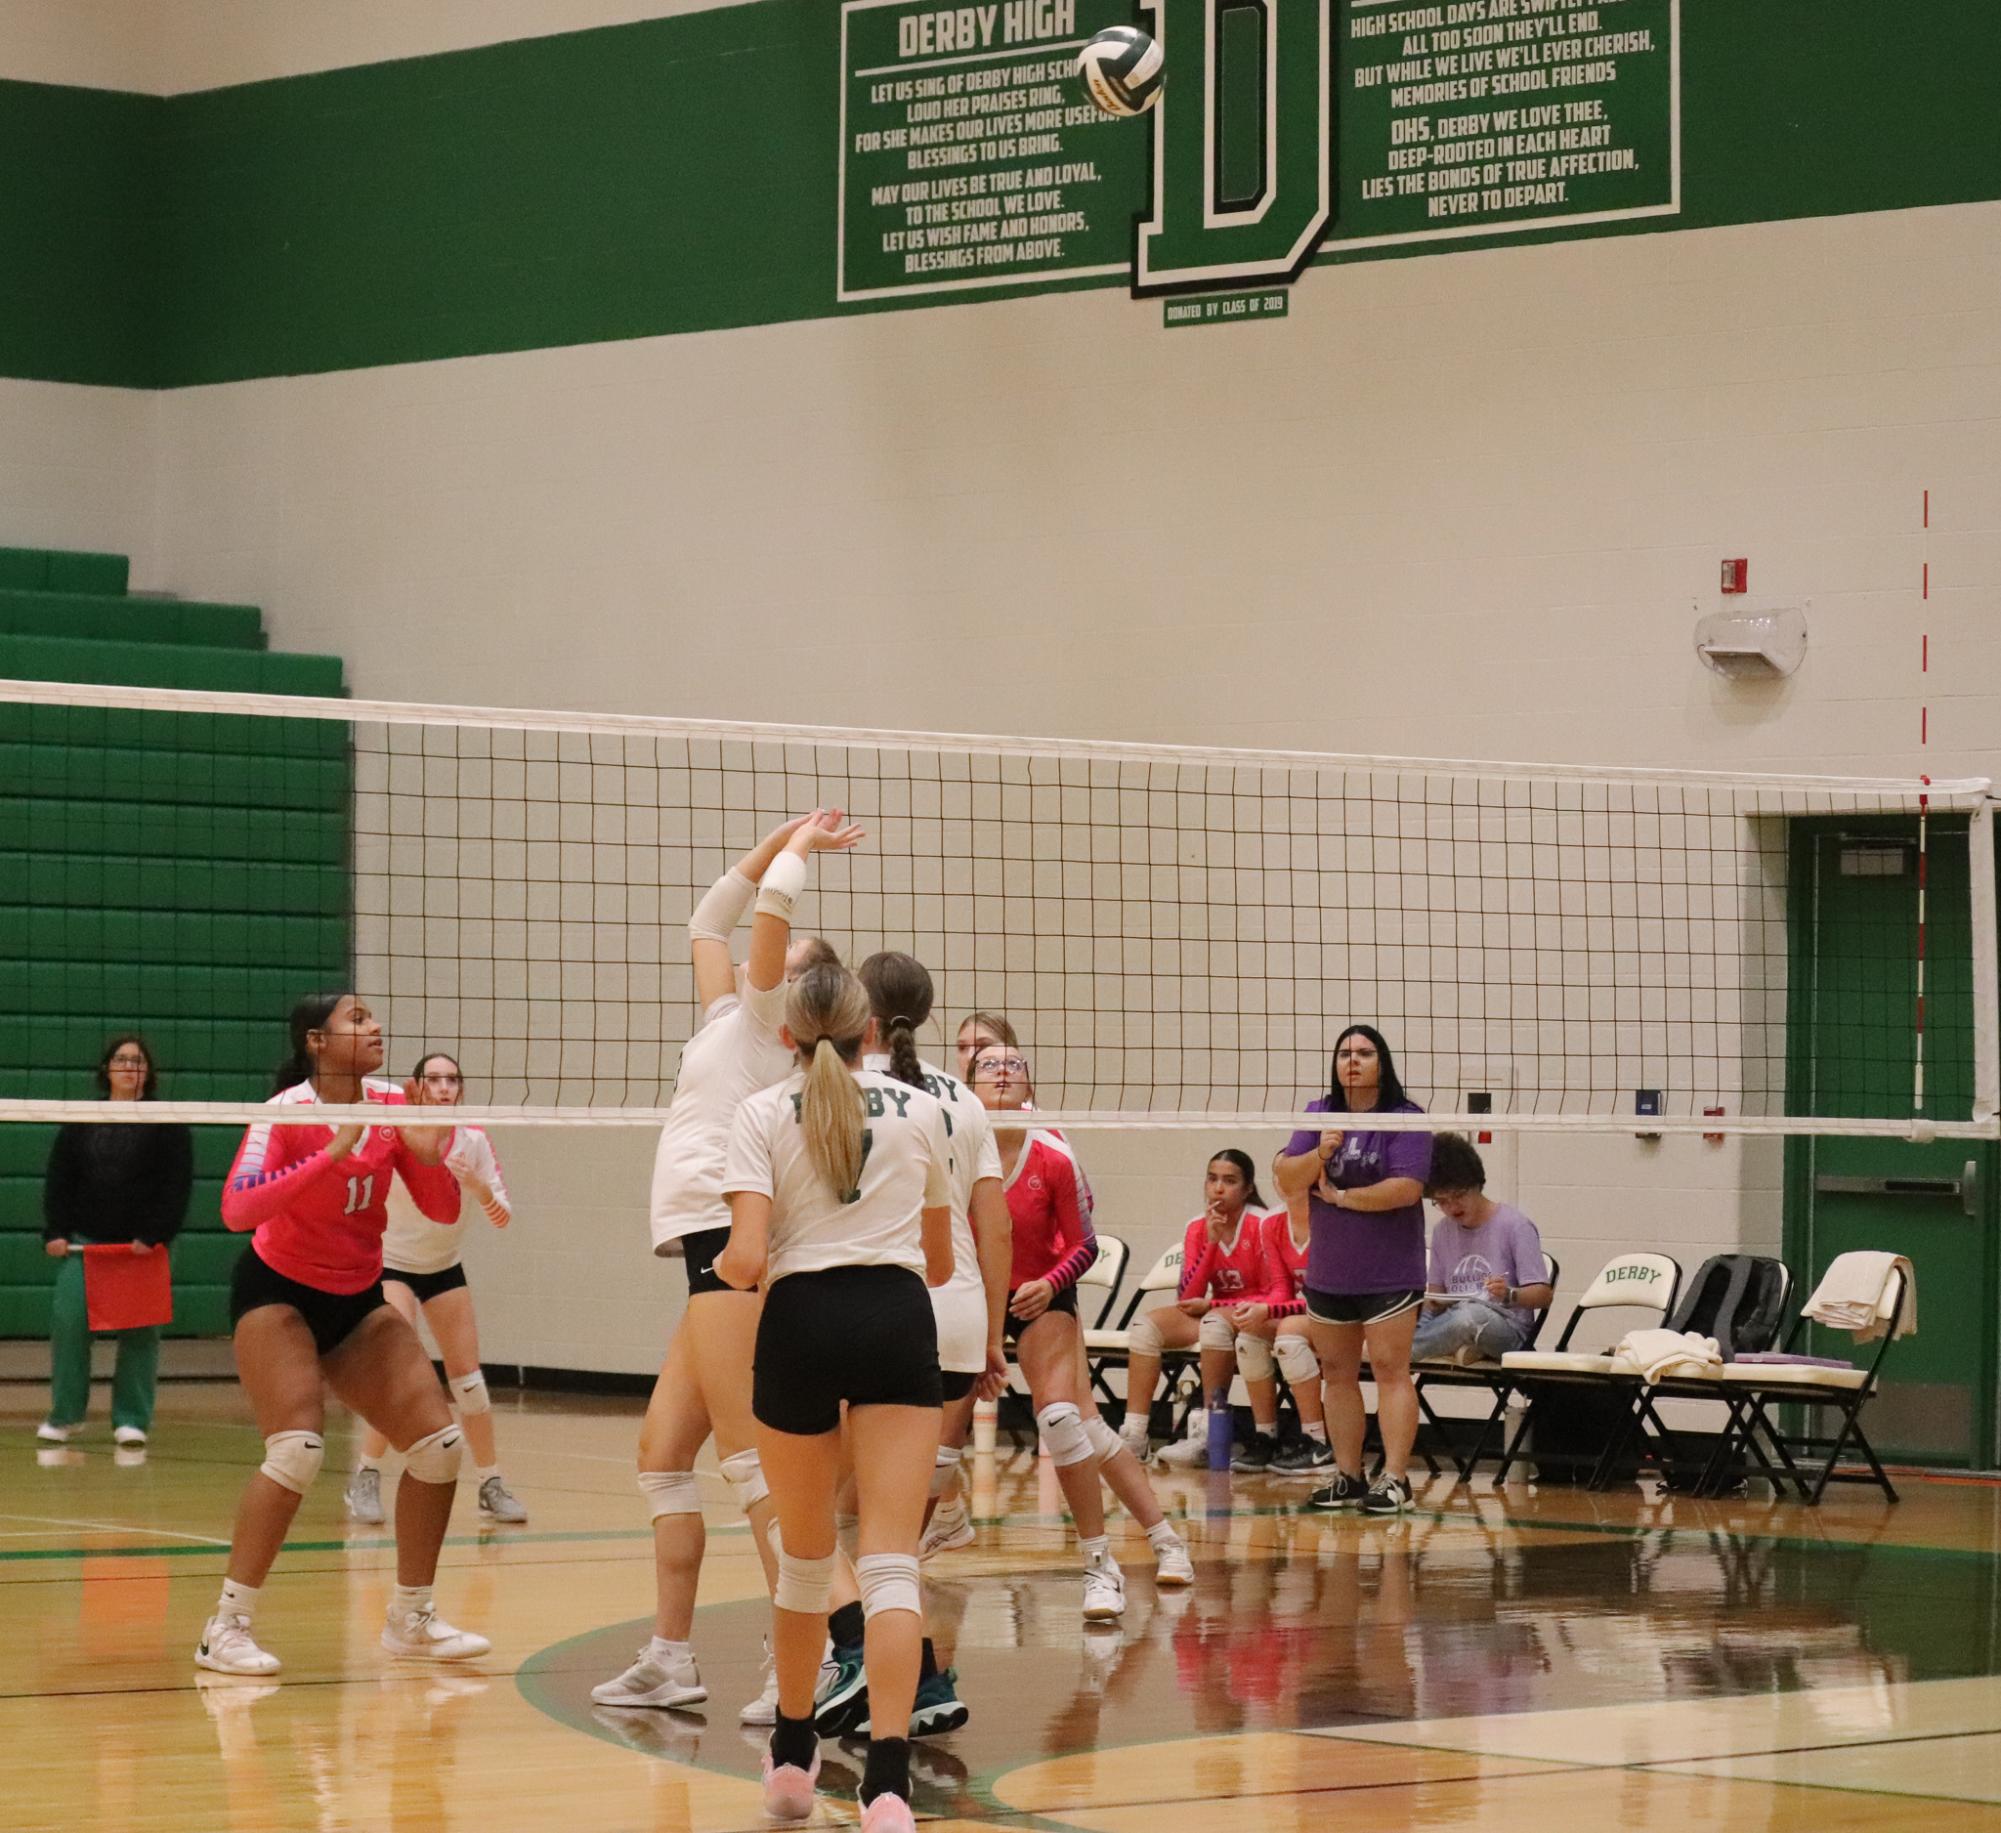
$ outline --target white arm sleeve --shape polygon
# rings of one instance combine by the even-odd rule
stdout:
[[[774,915],[790,923],[798,897],[805,887],[808,875],[805,858],[789,850],[780,853],[767,869],[756,891],[756,909],[758,913]]]
[[[710,940],[726,943],[756,894],[758,888],[733,866],[712,885],[695,907],[688,921],[690,940]]]

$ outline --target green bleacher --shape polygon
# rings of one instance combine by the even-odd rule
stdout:
[[[109,1036],[127,1027],[144,1031],[158,1054],[164,1095],[186,1099],[262,1099],[283,1042],[282,1019],[300,993],[344,979],[351,954],[348,860],[352,775],[344,723],[7,704],[0,711],[0,1086],[4,1097],[87,1097],[95,1092],[90,1071]],[[124,557],[0,547],[0,677],[334,697],[346,692],[339,658],[271,653],[256,607],[130,597]],[[41,1252],[41,1184],[52,1128],[0,1125],[0,1337],[44,1336],[55,1265]],[[196,1189],[186,1229],[174,1251],[176,1336],[225,1333],[227,1276],[243,1243],[221,1229],[217,1199],[239,1133],[205,1128],[196,1132]]]

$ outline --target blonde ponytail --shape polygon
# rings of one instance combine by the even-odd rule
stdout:
[[[861,1091],[831,1038],[821,1037],[815,1045],[808,1065],[800,1115],[808,1156],[832,1189],[844,1198],[857,1191],[861,1172],[865,1106]]]
[[[799,1115],[809,1159],[838,1196],[850,1201],[857,1192],[862,1168],[865,1101],[852,1072],[871,1013],[868,995],[854,975],[835,963],[820,963],[793,980],[786,1001],[786,1025],[807,1068]]]

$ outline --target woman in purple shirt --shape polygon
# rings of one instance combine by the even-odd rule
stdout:
[[[1277,1164],[1277,1183],[1288,1196],[1310,1191],[1310,1237],[1304,1295],[1311,1338],[1322,1367],[1327,1422],[1337,1467],[1332,1483],[1309,1496],[1310,1507],[1394,1516],[1411,1504],[1407,1468],[1419,1417],[1410,1368],[1411,1344],[1427,1279],[1422,1200],[1430,1165],[1432,1140],[1428,1133],[1350,1128],[1295,1133]],[[1387,1041],[1372,1027],[1353,1024],[1335,1040],[1328,1094],[1307,1103],[1307,1112],[1346,1114],[1422,1112],[1404,1093]],[[1378,1390],[1378,1418],[1384,1450],[1383,1468],[1373,1487],[1361,1477],[1366,1421],[1360,1371],[1365,1352]]]

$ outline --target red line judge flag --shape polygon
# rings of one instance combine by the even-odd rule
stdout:
[[[83,1248],[88,1329],[95,1333],[163,1325],[173,1321],[169,1255],[164,1247],[139,1255],[127,1244],[88,1244]]]

